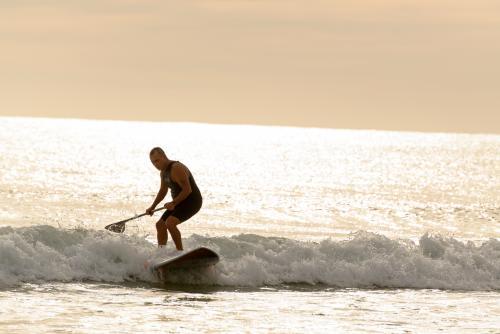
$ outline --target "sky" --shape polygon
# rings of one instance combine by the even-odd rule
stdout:
[[[180,0],[0,0],[0,116],[72,117],[76,118],[284,125],[311,127],[445,132],[500,133],[500,0],[490,0]]]

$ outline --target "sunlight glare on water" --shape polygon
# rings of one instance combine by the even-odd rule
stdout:
[[[483,135],[434,134],[248,126],[231,126],[198,124],[30,119],[3,118],[2,122],[1,149],[3,208],[15,201],[24,210],[4,210],[0,212],[4,224],[10,222],[16,225],[42,224],[99,228],[102,224],[143,212],[153,200],[159,185],[159,175],[147,158],[150,148],[162,145],[172,159],[183,161],[193,171],[204,197],[204,208],[191,224],[186,224],[186,232],[220,234],[245,232],[303,239],[320,239],[326,236],[341,237],[358,230],[374,231],[389,236],[414,237],[430,231],[476,240],[499,236],[499,199],[500,141],[498,136]],[[141,226],[154,233],[153,225],[142,222]]]
[[[0,331],[11,333],[39,332],[110,333],[218,332],[285,333],[322,332],[398,333],[421,332],[499,333],[500,308],[500,135],[444,134],[231,125],[13,118],[0,118]],[[208,272],[172,274],[161,284],[144,269],[144,262],[157,254],[155,227],[159,214],[128,222],[124,235],[104,231],[103,226],[142,213],[152,202],[159,188],[159,174],[149,161],[149,150],[157,145],[163,147],[171,159],[182,161],[191,169],[205,200],[201,212],[180,226],[186,250],[205,245],[218,252],[222,261]],[[174,249],[169,240],[166,255]]]

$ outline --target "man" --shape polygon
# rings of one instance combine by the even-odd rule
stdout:
[[[169,189],[171,190],[172,200],[164,205],[167,210],[156,224],[158,245],[160,248],[165,247],[168,239],[168,232],[169,232],[178,251],[182,251],[183,247],[181,238],[181,234],[177,227],[181,223],[189,219],[199,211],[202,205],[202,197],[192,174],[186,166],[177,161],[169,160],[164,151],[159,147],[155,147],[150,152],[150,159],[153,165],[160,171],[161,183],[159,191],[152,205],[146,211],[147,214],[152,215],[155,208],[165,197]]]

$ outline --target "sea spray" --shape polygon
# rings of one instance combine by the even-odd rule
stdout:
[[[286,285],[295,283],[347,288],[426,288],[472,290],[500,290],[500,241],[491,239],[479,245],[437,235],[424,234],[417,244],[409,240],[394,240],[378,234],[361,231],[342,241],[325,239],[320,242],[311,242],[247,234],[224,237],[213,237],[194,235],[184,239],[185,250],[205,245],[219,253],[221,260],[215,267],[205,271],[176,272],[168,277],[167,283],[208,284],[224,286],[243,286]],[[69,281],[100,281],[104,282],[151,281],[156,279],[144,267],[145,262],[152,259],[171,256],[173,249],[159,250],[142,236],[117,234],[101,231],[79,229],[71,230],[41,225],[21,228],[4,227],[0,229],[0,286],[4,288],[26,282]]]
[[[408,240],[393,240],[381,235],[359,231],[348,240],[340,241],[326,239],[318,243],[299,241],[284,238],[266,237],[247,234],[229,237],[208,238],[194,235],[189,239],[197,244],[204,244],[221,253],[221,263],[217,266],[218,274],[215,284],[255,286],[298,283],[317,284],[346,288],[362,287],[367,288],[379,287],[384,288],[425,288],[475,290],[500,289],[500,241],[491,239],[477,246],[470,242],[464,243],[455,239],[426,234],[422,236],[418,244]],[[430,250],[430,244],[440,249],[437,253]]]
[[[0,287],[23,282],[62,281],[77,281],[86,280],[110,282],[120,282],[139,279],[146,274],[143,269],[142,264],[150,254],[153,246],[142,238],[114,234],[104,231],[95,231],[79,229],[72,230],[60,229],[45,225],[13,229],[9,228],[0,229]]]

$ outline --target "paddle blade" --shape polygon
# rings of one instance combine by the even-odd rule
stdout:
[[[117,233],[123,233],[125,229],[125,223],[132,220],[142,217],[148,214],[149,213],[143,213],[133,217],[105,226],[105,229]],[[166,208],[160,208],[155,210],[151,211],[154,212],[161,210],[163,210]]]
[[[123,233],[125,230],[125,222],[117,222],[119,223],[115,223],[105,226],[105,230],[106,229],[113,232],[118,233]]]

